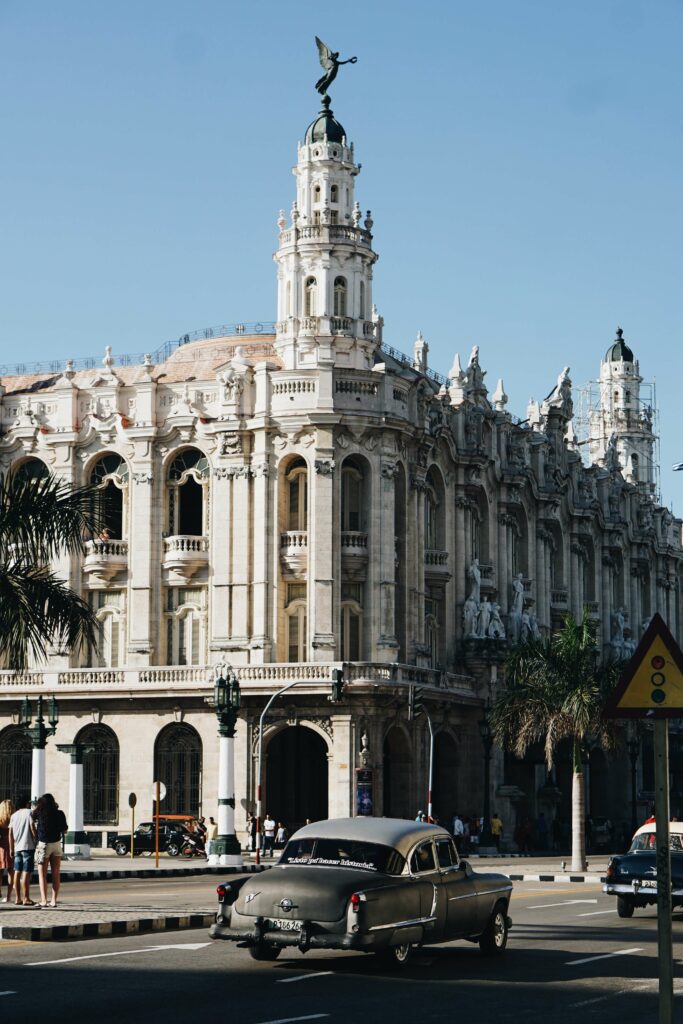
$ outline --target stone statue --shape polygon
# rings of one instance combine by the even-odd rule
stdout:
[[[512,612],[520,615],[520,622],[523,610],[524,600],[524,588],[523,575],[521,572],[516,574],[512,582],[513,599]]]
[[[624,629],[624,638],[622,650],[624,659],[630,659],[634,654],[636,649],[636,645],[632,637],[631,629]]]
[[[528,614],[530,635],[532,640],[539,641],[543,638],[538,624],[537,618],[531,610]]]
[[[625,655],[624,650],[624,638],[625,616],[623,608],[618,608],[612,613],[611,620],[611,633],[610,646],[611,658],[614,660],[622,659]]]
[[[530,618],[529,613],[526,611],[522,613],[521,624],[521,631],[520,638],[522,643],[526,643],[530,638]]]
[[[573,414],[573,406],[571,386],[571,380],[569,376],[569,367],[565,367],[559,375],[557,381],[556,385],[544,401],[542,407],[542,411],[547,414],[550,408],[557,409],[565,418],[570,419]]]
[[[465,601],[463,611],[463,620],[464,634],[465,638],[477,636],[477,623],[479,607],[477,602],[470,593]]]
[[[500,605],[494,601],[491,605],[491,618],[488,630],[488,636],[492,639],[505,639],[506,635],[505,628],[500,615]]]
[[[354,64],[358,61],[356,56],[344,61],[339,60],[339,52],[334,52],[316,36],[315,38],[319,53],[319,57],[320,63],[325,73],[316,84],[316,89],[321,95],[325,95],[329,86],[333,82],[337,75],[339,66],[349,63]]]
[[[619,471],[621,467],[618,454],[616,433],[613,432],[610,436],[605,452],[604,459],[604,465],[607,470],[611,472],[615,472]]]
[[[491,605],[487,598],[484,596],[479,608],[478,625],[478,636],[482,638],[487,638],[491,617]]]
[[[469,595],[475,603],[478,611],[480,602],[480,591],[481,575],[478,558],[474,558],[468,569],[468,575],[471,581],[471,587]]]

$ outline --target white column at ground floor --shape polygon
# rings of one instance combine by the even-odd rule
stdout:
[[[219,735],[218,797],[218,839],[212,841],[212,848],[209,854],[209,863],[218,866],[242,866],[242,857],[240,845],[235,834],[234,736]]]
[[[31,792],[32,800],[36,800],[45,793],[45,746],[34,746],[32,753],[32,765]]]

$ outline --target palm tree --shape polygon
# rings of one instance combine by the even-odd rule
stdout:
[[[45,660],[53,645],[69,650],[97,641],[97,622],[89,606],[49,566],[61,554],[82,551],[85,537],[96,535],[102,524],[100,493],[91,487],[74,488],[47,475],[43,477],[18,472],[0,481],[0,664],[15,670],[25,669],[30,652],[39,660]]]
[[[585,612],[579,624],[571,615],[566,616],[563,629],[547,638],[522,642],[512,650],[506,662],[506,683],[492,706],[491,722],[494,735],[499,744],[521,758],[532,744],[542,743],[548,770],[552,770],[557,744],[568,738],[572,744],[573,779],[572,784],[572,870],[585,870],[585,789],[582,765],[582,746],[589,740],[606,750],[613,746],[614,732],[613,724],[601,716],[606,696],[614,687],[621,671],[621,663],[601,664],[596,643],[597,628]]]

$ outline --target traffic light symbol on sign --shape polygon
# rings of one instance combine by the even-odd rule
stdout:
[[[651,694],[652,701],[656,704],[661,704],[665,702],[666,698],[666,692],[662,688],[666,682],[666,678],[663,671],[666,663],[664,658],[660,655],[655,655],[651,660],[650,664],[653,671],[650,677],[650,682],[654,688]]]

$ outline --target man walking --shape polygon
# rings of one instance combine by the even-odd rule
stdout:
[[[498,852],[500,852],[501,839],[503,830],[503,823],[494,810],[490,825],[491,827],[491,833],[493,840]]]
[[[273,857],[274,846],[276,826],[276,822],[272,818],[268,812],[263,823],[264,835],[264,856],[270,851],[270,856]]]
[[[10,819],[9,826],[9,836],[10,856],[14,864],[14,880],[15,898],[14,902],[18,905],[32,906],[36,905],[30,898],[30,881],[34,866],[34,859],[36,843],[35,836],[35,828],[30,809],[30,801],[27,800],[22,808],[14,812]]]

